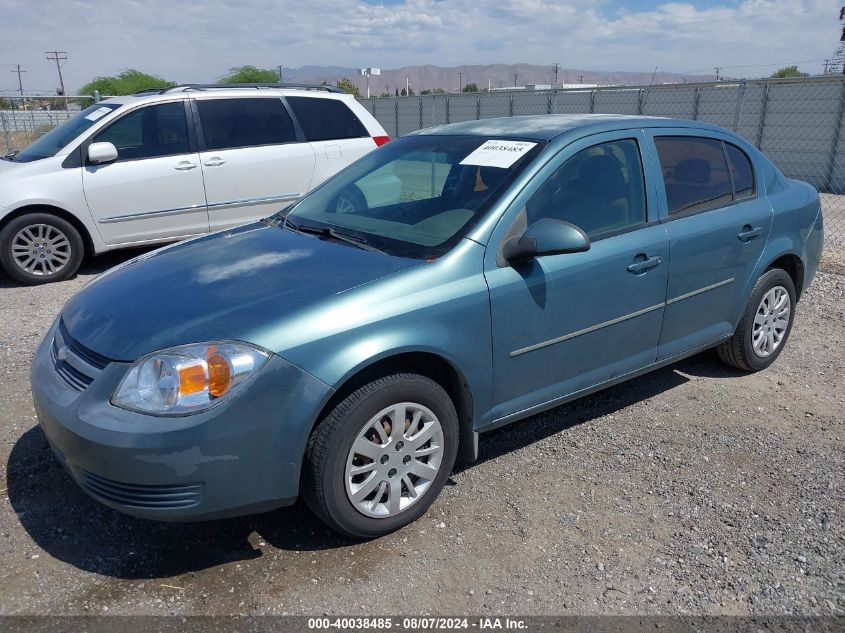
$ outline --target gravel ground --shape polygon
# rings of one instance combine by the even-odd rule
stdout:
[[[162,524],[125,517],[86,497],[55,462],[36,423],[28,386],[29,361],[39,338],[71,294],[122,255],[97,260],[72,281],[38,288],[15,287],[0,278],[0,457],[6,466],[0,473],[0,614],[292,614],[501,613],[538,614],[845,614],[845,338],[845,276],[821,272],[798,307],[794,331],[785,352],[770,370],[749,376],[725,368],[708,353],[481,437],[481,461],[455,473],[439,500],[422,520],[388,537],[365,543],[347,542],[330,533],[301,505],[254,517],[200,524]]]

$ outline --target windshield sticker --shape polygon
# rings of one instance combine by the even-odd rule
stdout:
[[[505,168],[509,168],[521,157],[537,144],[533,142],[498,140],[488,140],[462,160],[459,164],[464,165]]]
[[[101,107],[86,116],[85,119],[92,121],[96,121],[112,111],[112,109],[107,107]]]

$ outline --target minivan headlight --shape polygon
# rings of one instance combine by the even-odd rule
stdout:
[[[111,399],[112,404],[125,409],[156,415],[184,415],[206,410],[224,399],[233,397],[244,385],[267,361],[270,355],[265,351],[240,342],[210,342],[169,348],[149,355],[135,362],[124,377]]]

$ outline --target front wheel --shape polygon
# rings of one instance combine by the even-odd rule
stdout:
[[[0,232],[0,263],[7,274],[19,282],[32,285],[65,280],[71,277],[78,269],[82,261],[84,248],[82,238],[74,226],[62,218],[46,213],[31,213],[13,219]]]
[[[781,269],[770,269],[762,275],[753,288],[743,315],[733,336],[717,348],[720,359],[727,364],[748,371],[759,371],[771,365],[783,350],[792,328],[796,295],[794,284],[788,273]]]
[[[341,401],[315,428],[308,445],[303,484],[304,497],[310,508],[325,522],[339,532],[354,538],[373,538],[395,531],[422,516],[439,494],[450,474],[456,458],[458,437],[458,419],[451,399],[440,385],[425,376],[402,373],[380,378],[358,389]]]

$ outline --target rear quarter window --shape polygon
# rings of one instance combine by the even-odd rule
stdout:
[[[287,101],[299,122],[307,141],[317,141],[369,137],[368,131],[347,105],[342,100],[311,97],[286,97]]]
[[[290,143],[296,140],[293,123],[280,99],[276,98],[201,99],[196,101],[207,151]]]
[[[745,152],[736,146],[729,143],[724,143],[733,180],[736,200],[755,196],[755,186],[754,173],[751,161]]]

